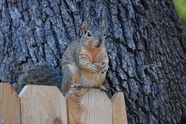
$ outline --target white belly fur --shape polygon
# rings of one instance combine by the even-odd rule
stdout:
[[[81,83],[83,87],[97,87],[103,83],[104,79],[106,74],[105,73],[103,74],[100,72],[98,73],[86,71],[84,72],[82,72],[81,77]]]

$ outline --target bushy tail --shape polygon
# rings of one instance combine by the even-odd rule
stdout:
[[[61,91],[62,76],[53,68],[46,64],[37,64],[36,66],[32,67],[25,72],[25,74],[24,74],[19,78],[17,91],[20,92],[24,86],[28,84],[40,85],[44,85],[57,86]]]

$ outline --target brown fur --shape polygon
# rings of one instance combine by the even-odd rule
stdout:
[[[106,75],[106,73],[108,69],[108,58],[105,46],[105,37],[103,33],[104,27],[104,23],[102,23],[101,27],[88,27],[87,23],[85,21],[82,26],[83,32],[83,36],[78,40],[72,42],[66,50],[62,58],[62,72],[63,76],[62,89],[63,94],[66,94],[70,88],[71,87],[77,86],[86,87],[99,87],[103,89],[105,89],[102,85]]]

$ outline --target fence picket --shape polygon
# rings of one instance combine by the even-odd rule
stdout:
[[[113,124],[128,124],[127,120],[126,109],[124,95],[123,93],[119,92],[120,93],[115,93],[112,98],[111,100],[112,102],[112,112],[113,112],[112,116],[113,120]]]
[[[108,124],[112,124],[112,107],[110,99],[107,96],[105,92],[101,91],[98,89],[79,88],[72,88],[68,93],[66,96],[67,100],[67,104],[68,108],[67,110],[69,119],[69,124]]]
[[[57,88],[58,87],[50,86],[36,86],[28,85],[23,88],[19,95],[21,100],[21,120],[22,124],[67,124],[67,119],[66,102],[65,98]]]
[[[0,83],[0,124],[20,124],[20,101],[18,95],[14,90],[10,84],[8,83]]]
[[[98,89],[80,88],[71,88],[69,92],[66,96],[66,99],[56,87],[52,86],[43,86],[29,85],[25,86],[18,96],[10,84],[6,83],[0,83],[0,124],[60,124],[76,124],[128,124],[127,119],[125,103],[124,94],[120,92],[121,93],[115,93],[111,100],[107,97],[106,93]]]

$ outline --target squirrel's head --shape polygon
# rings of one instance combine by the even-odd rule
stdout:
[[[104,32],[105,23],[103,21],[100,27],[94,26],[88,26],[86,22],[83,22],[82,26],[83,34],[82,39],[83,37],[82,41],[85,47],[94,48],[99,48],[103,47],[105,43],[105,39]]]

